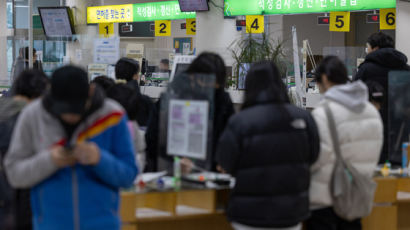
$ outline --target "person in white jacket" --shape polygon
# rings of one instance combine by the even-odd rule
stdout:
[[[342,230],[347,229],[352,230],[361,229],[361,223],[360,219],[350,222],[344,220],[336,215],[332,207],[332,199],[330,191],[330,185],[336,157],[328,125],[328,122],[324,107],[325,103],[328,103],[335,119],[342,155],[346,161],[351,162],[356,169],[365,176],[372,177],[381,152],[383,141],[383,126],[381,118],[377,110],[368,100],[368,90],[365,84],[360,81],[349,83],[346,67],[337,57],[331,56],[325,58],[316,70],[316,79],[321,91],[324,96],[323,100],[313,112],[313,116],[318,126],[321,142],[321,149],[318,161],[311,168],[310,206],[312,211],[312,217],[306,222],[308,230],[320,230],[325,229]]]

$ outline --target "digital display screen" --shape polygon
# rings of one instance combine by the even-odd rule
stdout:
[[[175,72],[175,76],[177,76],[183,73],[189,68],[190,64],[185,64],[179,63],[181,64],[177,64]]]
[[[209,11],[209,6],[207,0],[179,0],[179,2],[180,8],[182,12],[201,11]]]
[[[66,37],[73,36],[74,32],[70,19],[69,12],[69,8],[65,7],[60,7],[62,8],[39,8],[39,11],[41,19],[46,36],[53,37],[63,36]]]
[[[396,0],[225,0],[224,11],[225,16],[257,15],[286,14],[318,13],[324,12],[345,11],[373,10],[387,8],[396,8]]]

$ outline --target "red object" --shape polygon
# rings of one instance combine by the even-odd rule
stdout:
[[[205,176],[201,175],[200,177],[199,175],[199,181],[202,181],[200,182],[205,181]]]
[[[322,22],[329,23],[329,19],[327,18],[326,18],[322,20],[324,21]]]
[[[244,26],[242,27],[246,26],[246,20],[237,20],[236,23],[236,24],[237,27]]]
[[[379,19],[380,18],[376,15],[373,15],[372,18],[373,21],[378,21]]]

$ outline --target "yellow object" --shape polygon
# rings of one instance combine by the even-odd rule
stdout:
[[[103,23],[99,24],[99,33],[100,37],[103,37],[108,38],[114,35],[114,23]]]
[[[246,16],[246,33],[264,33],[264,16],[262,15],[259,15],[255,16]]]
[[[186,34],[189,35],[196,35],[196,19],[186,19]]]
[[[158,37],[166,37],[171,36],[171,21],[169,20],[157,20],[159,21],[155,21],[155,36]]]
[[[380,9],[380,30],[392,30],[396,29],[396,9],[392,8],[393,9]]]
[[[87,10],[87,23],[91,24],[94,23],[110,23],[129,22],[133,22],[133,4],[128,4],[124,5],[118,5],[106,6],[88,7]]]
[[[331,12],[330,15],[330,31],[339,32],[349,32],[350,30],[350,12]]]

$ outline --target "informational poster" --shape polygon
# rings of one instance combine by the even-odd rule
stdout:
[[[326,12],[349,11],[374,10],[389,8],[396,8],[396,0],[224,0],[224,12],[225,16],[261,15],[282,14],[298,14],[315,13]]]
[[[209,101],[176,100],[170,100],[168,115],[168,124],[167,147],[167,153],[170,155],[174,155],[196,159],[205,160],[207,151],[207,139],[209,112]]]
[[[95,39],[94,44],[94,63],[107,64],[114,64],[119,60],[120,56],[120,43],[119,38],[115,37],[113,38],[101,38]]]

